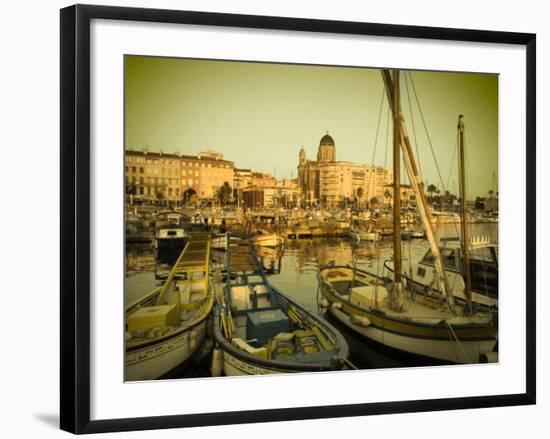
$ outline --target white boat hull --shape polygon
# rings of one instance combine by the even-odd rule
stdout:
[[[378,241],[380,235],[376,232],[369,232],[351,229],[347,231],[347,235],[351,238],[357,241]]]
[[[426,339],[401,335],[382,330],[373,326],[362,326],[352,323],[349,315],[338,309],[330,308],[331,314],[347,327],[361,336],[378,343],[403,352],[452,363],[478,363],[481,354],[492,351],[495,345],[495,340],[477,341],[463,341],[450,343],[446,340]]]
[[[281,244],[281,239],[275,234],[272,234],[268,235],[263,235],[255,236],[250,239],[254,245],[268,247],[275,247]]]
[[[126,381],[139,381],[156,379],[185,362],[195,353],[205,338],[206,334],[206,320],[178,335],[163,342],[156,343],[144,348],[126,352]]]

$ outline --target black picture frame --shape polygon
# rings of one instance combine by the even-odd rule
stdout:
[[[351,22],[184,11],[99,6],[75,5],[61,10],[60,28],[61,150],[61,223],[61,277],[60,300],[61,350],[60,425],[63,430],[75,433],[90,433],[292,420],[461,409],[535,404],[536,398],[536,226],[536,150],[536,38],[535,34]],[[526,176],[526,295],[526,392],[515,394],[438,399],[261,410],[235,412],[190,414],[120,419],[90,420],[90,151],[90,23],[92,19],[118,20],[299,31],[472,42],[513,44],[526,47]]]

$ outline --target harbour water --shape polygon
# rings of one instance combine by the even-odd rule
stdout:
[[[391,258],[393,251],[393,237],[376,242],[357,243],[345,238],[323,238],[287,240],[281,250],[265,249],[259,252],[265,266],[273,267],[276,272],[268,277],[273,286],[279,289],[310,310],[319,314],[323,312],[317,301],[318,290],[317,281],[317,267],[333,262],[337,264],[351,264],[374,273],[383,274],[384,261]],[[151,244],[128,244],[126,254],[125,304],[131,303],[161,284],[155,278],[155,254]],[[351,354],[350,359],[358,368],[373,368],[422,365],[408,362],[400,358],[395,358],[390,354],[355,342],[353,336],[335,322],[330,320],[346,337],[350,346]],[[413,239],[402,243],[403,269],[407,270],[410,264],[417,263],[430,247],[425,239]],[[490,241],[498,243],[498,223],[469,224],[470,236],[481,236],[488,237]],[[441,224],[436,227],[437,238],[460,236],[460,224]],[[207,375],[207,369],[196,368],[192,370],[181,371],[182,376],[200,376]],[[222,263],[224,256],[224,252],[212,251],[212,257]]]

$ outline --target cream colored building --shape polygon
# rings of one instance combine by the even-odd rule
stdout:
[[[186,196],[188,200],[194,195],[200,199],[210,199],[214,197],[218,189],[226,182],[233,188],[233,162],[224,160],[222,154],[209,151],[194,156],[141,151],[127,150],[125,156],[125,171],[126,193],[133,195],[134,199],[153,201],[167,200],[173,202],[181,202]]]
[[[387,183],[392,181],[392,172],[379,167],[335,160],[336,154],[334,140],[328,133],[321,138],[316,161],[307,160],[306,151],[302,148],[299,154],[298,177],[302,205],[319,205],[327,207],[336,207],[345,200],[357,202],[361,205],[365,205],[371,198],[376,197],[381,200]]]
[[[276,181],[276,185],[251,185],[241,190],[242,204],[249,208],[290,208],[298,205],[299,195],[299,190],[296,184],[290,180]]]

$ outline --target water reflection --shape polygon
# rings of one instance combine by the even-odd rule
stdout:
[[[324,238],[302,240],[288,240],[282,249],[260,248],[257,253],[269,275],[270,283],[312,311],[321,315],[322,311],[318,306],[318,297],[317,272],[319,267],[333,262],[337,264],[354,264],[359,268],[382,275],[385,260],[391,259],[393,252],[393,238],[385,239],[376,243],[368,242],[358,244],[347,239],[341,238],[328,239]],[[150,244],[128,244],[126,255],[125,303],[128,304],[154,289],[160,283],[155,278],[155,252]],[[375,347],[371,347],[363,341],[356,340],[354,335],[333,319],[328,318],[330,322],[344,334],[350,346],[351,361],[360,368],[373,368],[422,365],[394,356]],[[429,245],[425,239],[414,239],[402,243],[403,266],[406,271],[409,265],[418,262],[428,249]],[[471,236],[488,236],[492,242],[498,242],[498,224],[471,224],[470,229]],[[436,232],[438,239],[444,237],[456,237],[460,235],[460,225],[448,224],[437,227]],[[219,272],[224,268],[226,252],[213,250],[211,267]],[[193,373],[207,374],[208,370],[201,369]],[[186,371],[184,376],[190,376]]]

